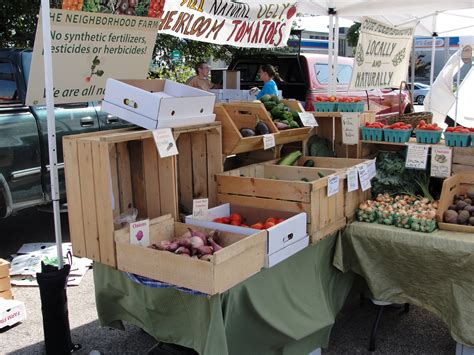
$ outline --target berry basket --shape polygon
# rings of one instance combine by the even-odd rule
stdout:
[[[314,105],[314,110],[317,112],[336,112],[338,104],[335,102],[315,102]]]
[[[363,112],[364,110],[365,105],[364,101],[359,101],[361,102],[338,102],[337,107],[338,112]]]
[[[455,147],[467,147],[470,143],[470,134],[466,133],[446,132],[444,132],[444,134],[445,142],[446,146]]]
[[[437,131],[429,130],[416,129],[415,131],[417,144],[418,143],[422,143],[435,144],[439,143],[441,139],[442,132],[441,130]]]
[[[408,142],[411,136],[412,130],[413,129],[404,130],[384,129],[383,128],[384,141],[388,142],[399,143],[403,143]]]
[[[362,140],[375,141],[382,141],[383,137],[383,132],[382,128],[369,128],[361,126],[362,138]]]

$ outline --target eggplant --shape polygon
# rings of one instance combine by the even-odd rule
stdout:
[[[281,130],[289,129],[290,127],[290,126],[281,122],[276,122],[275,124],[278,129]]]
[[[255,129],[255,133],[258,135],[263,135],[271,133],[268,127],[263,121],[260,121],[256,124]]]
[[[253,130],[249,128],[242,128],[241,127],[240,132],[243,137],[251,137],[256,135],[256,132]]]

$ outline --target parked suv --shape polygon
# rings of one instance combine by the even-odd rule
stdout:
[[[29,107],[25,105],[26,91],[32,56],[32,51],[26,50],[7,49],[0,51],[0,218],[7,217],[11,214],[24,208],[45,204],[51,202],[50,186],[46,106]],[[65,190],[63,164],[62,136],[129,126],[130,124],[100,110],[100,102],[82,102],[78,103],[55,105],[55,112],[60,195],[65,199]]]
[[[329,75],[328,64],[328,55],[322,54],[278,54],[262,56],[249,56],[235,57],[227,69],[240,71],[241,89],[249,89],[256,86],[262,86],[263,82],[258,77],[259,68],[264,64],[270,64],[276,67],[283,82],[277,83],[279,88],[283,93],[283,98],[294,98],[305,103],[306,110],[313,110],[313,104],[316,100],[316,96],[322,96],[327,95],[327,91]],[[346,92],[351,78],[353,63],[353,58],[339,57],[337,71],[337,95],[362,96],[368,103],[369,109],[375,109],[379,118],[385,115],[399,112],[400,92],[399,88],[375,89],[366,91]],[[402,112],[406,113],[414,111],[408,90],[402,90],[401,97]]]

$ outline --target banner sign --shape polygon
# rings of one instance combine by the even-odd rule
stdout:
[[[270,0],[253,1],[247,0],[238,1],[226,0],[166,0],[162,17],[162,21],[159,27],[159,32],[183,38],[223,45],[231,45],[241,47],[264,47],[269,48],[286,46],[293,20],[296,16],[296,1]]]
[[[102,100],[105,89],[106,79],[110,77],[124,79],[146,79],[156,39],[156,34],[160,19],[151,17],[133,16],[51,9],[51,27],[54,88],[53,92],[55,104]],[[26,105],[43,105],[45,101],[42,28],[40,15],[36,34],[27,92]]]
[[[414,28],[396,28],[377,21],[370,18],[364,17],[361,23],[360,33],[355,55],[355,58],[349,90],[361,90],[378,88],[399,87],[401,82],[406,79],[414,31]]]

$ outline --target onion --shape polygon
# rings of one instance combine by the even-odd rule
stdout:
[[[201,247],[205,245],[203,241],[200,237],[194,236],[190,238],[191,246],[191,247],[195,249],[199,249],[199,247]]]
[[[201,255],[212,255],[213,253],[213,247],[211,246],[201,246],[197,248],[196,248]]]
[[[203,243],[203,245],[207,245],[207,239],[205,234],[199,231],[192,230],[191,228],[188,228],[189,232],[190,232],[192,237],[197,237],[201,239]]]
[[[175,253],[178,254],[186,254],[190,255],[190,253],[191,253],[189,249],[183,246],[180,246],[180,247],[176,249]]]
[[[208,254],[204,254],[206,255],[202,255],[200,258],[201,260],[210,261],[212,260],[212,255]]]
[[[216,243],[212,237],[209,237],[208,240],[209,243],[213,248],[214,253],[222,249],[223,249],[223,247]]]

